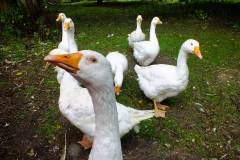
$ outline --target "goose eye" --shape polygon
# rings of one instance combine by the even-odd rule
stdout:
[[[88,59],[89,63],[96,63],[97,61],[96,57],[89,57]]]
[[[95,63],[97,62],[96,58],[92,58],[91,60],[94,64]]]
[[[193,43],[191,43],[191,46],[193,46]]]

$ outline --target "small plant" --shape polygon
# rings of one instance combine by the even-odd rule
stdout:
[[[236,29],[240,30],[240,21],[237,21],[239,22],[235,22],[233,25],[233,28]]]
[[[199,9],[200,10],[196,10],[195,12],[195,16],[199,19],[202,20],[206,20],[208,18],[208,14],[204,11]]]
[[[147,137],[154,137],[154,136],[156,133],[155,124],[154,126],[154,121],[153,119],[149,119],[144,121],[140,124],[140,134]]]

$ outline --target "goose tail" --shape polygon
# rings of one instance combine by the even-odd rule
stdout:
[[[134,67],[135,72],[138,73],[140,72],[141,68],[140,66],[136,64]]]
[[[154,117],[154,110],[135,110],[133,113],[133,117],[136,122],[139,123],[144,120],[149,119],[153,117]]]

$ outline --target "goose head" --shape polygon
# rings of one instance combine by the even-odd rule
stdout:
[[[136,19],[137,23],[141,23],[142,21],[143,20],[141,15],[138,15]]]
[[[85,50],[86,51],[79,51],[75,53],[70,54],[58,55],[49,55],[44,58],[45,61],[64,69],[68,72],[70,73],[84,85],[87,86],[91,85],[91,87],[96,88],[101,88],[102,86],[106,87],[106,85],[112,87],[113,89],[113,83],[111,70],[111,66],[104,56],[99,53],[98,52]]]
[[[67,18],[64,20],[64,24],[63,27],[65,31],[73,31],[74,29],[74,24],[71,18]]]
[[[57,22],[62,21],[63,23],[66,18],[66,15],[63,13],[59,13],[59,14],[56,20]]]
[[[181,49],[186,53],[190,53],[195,54],[198,58],[202,59],[202,55],[200,51],[200,49],[199,42],[193,39],[189,39],[185,41],[182,45]]]
[[[152,20],[151,24],[155,25],[160,24],[162,24],[162,22],[159,17],[154,17]]]

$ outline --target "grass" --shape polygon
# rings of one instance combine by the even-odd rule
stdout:
[[[60,122],[59,121],[59,114],[58,107],[49,107],[47,111],[42,115],[41,116],[39,119],[41,121],[40,126],[36,129],[36,133],[47,138],[49,142],[49,143],[53,143],[53,141],[56,137],[57,133],[62,129],[62,126]]]
[[[114,51],[118,50],[126,55],[129,61],[129,70],[124,80],[123,89],[122,94],[117,98],[119,102],[140,109],[149,109],[153,108],[151,100],[147,99],[139,88],[133,68],[134,62],[132,55],[128,47],[127,38],[127,34],[135,28],[135,18],[137,14],[142,14],[144,19],[142,26],[144,32],[148,35],[151,18],[156,15],[159,15],[164,24],[157,27],[157,34],[161,49],[161,54],[167,57],[175,63],[181,45],[187,38],[193,38],[199,41],[204,58],[201,60],[191,55],[188,60],[188,64],[190,72],[189,84],[186,90],[178,96],[162,102],[171,106],[166,119],[153,119],[144,121],[141,125],[140,136],[153,139],[158,143],[163,152],[173,151],[179,148],[186,152],[206,158],[220,158],[227,153],[227,159],[235,159],[240,147],[240,139],[233,136],[231,130],[239,128],[240,113],[236,104],[239,104],[240,86],[239,72],[240,64],[240,45],[239,30],[234,29],[222,16],[223,22],[214,21],[210,11],[207,15],[207,19],[185,13],[194,13],[186,6],[184,12],[176,17],[176,13],[173,15],[174,10],[178,13],[183,6],[167,5],[166,6],[158,5],[153,7],[148,4],[137,4],[130,5],[124,4],[117,7],[113,5],[109,4],[100,7],[89,4],[85,5],[61,6],[60,9],[52,8],[53,11],[60,12],[64,12],[75,21],[76,32],[75,37],[80,50],[85,49],[95,50],[105,55],[110,51]],[[52,48],[56,47],[60,40],[61,36],[59,33],[58,36],[43,42],[36,35],[29,38],[24,38],[24,43],[21,38],[16,38],[7,42],[2,49],[4,57],[13,61],[30,60],[36,63],[43,64],[42,59]],[[53,138],[55,134],[62,129],[61,124],[58,120],[60,114],[56,107],[50,107],[47,111],[40,116],[41,124],[37,130],[43,137]],[[58,85],[52,70],[44,78],[43,84],[46,88],[57,89]],[[33,85],[26,89],[26,94],[32,94],[36,92],[36,83],[32,81]],[[38,72],[39,69],[32,66],[26,72]],[[30,49],[26,49],[26,45],[30,43],[34,45]],[[239,102],[233,103],[232,98]],[[5,84],[1,81],[0,86]],[[110,33],[114,36],[109,37]]]

